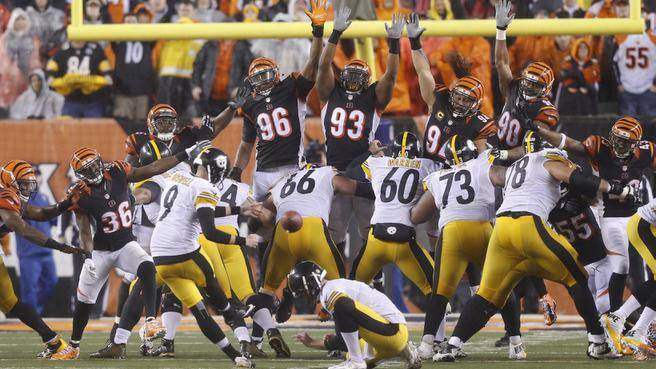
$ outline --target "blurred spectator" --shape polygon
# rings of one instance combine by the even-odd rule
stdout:
[[[224,22],[228,20],[228,16],[219,10],[217,10],[217,5],[215,0],[196,0],[196,10],[193,19],[198,22],[206,23],[215,22]]]
[[[102,18],[102,2],[99,0],[86,0],[85,6],[84,23],[87,24],[100,24],[104,23]]]
[[[430,6],[427,15],[429,19],[436,20],[449,20],[454,19],[454,15],[452,10],[450,0],[430,0]]]
[[[469,15],[468,18],[482,19],[493,18],[495,15],[495,6],[496,0],[464,0],[463,4],[466,12]]]
[[[50,0],[34,0],[33,5],[28,7],[26,11],[29,17],[31,25],[32,33],[37,36],[41,43],[42,48],[41,55],[45,55],[50,50],[58,48],[61,42],[65,25],[65,13],[61,10],[51,5]]]
[[[29,76],[29,86],[26,91],[21,94],[11,107],[10,114],[10,119],[52,119],[61,115],[64,102],[64,97],[56,92],[49,89],[43,70],[37,68]]]
[[[517,18],[533,18],[538,12],[543,12],[549,15],[555,14],[558,9],[562,7],[564,1],[560,0],[521,0],[516,3],[515,11],[517,14]]]
[[[590,6],[586,14],[586,17],[591,18],[607,18],[628,17],[629,11],[629,0],[603,0],[595,3]]]
[[[232,97],[248,73],[248,68],[254,57],[250,50],[250,45],[248,41],[225,40],[221,41],[209,41],[204,44],[197,56],[194,63],[191,83],[192,87],[192,97],[199,106],[201,112],[215,116],[227,107],[228,99]]]
[[[0,32],[4,32],[6,29],[8,25],[11,14],[11,10],[4,4],[0,3]]]
[[[586,14],[585,10],[580,7],[578,0],[564,0],[561,8],[557,10],[555,14],[557,18],[584,18]]]
[[[131,121],[145,121],[149,108],[149,96],[154,93],[155,76],[153,54],[154,42],[129,41],[127,42],[112,42],[106,50],[107,57],[114,70],[114,97],[113,116],[127,119]],[[150,17],[138,17],[135,12],[124,15],[123,19],[126,24],[135,24],[141,19],[141,23],[150,23]],[[138,12],[148,11],[144,7],[134,10]]]
[[[27,78],[29,73],[32,69],[41,68],[41,63],[39,57],[39,40],[31,33],[29,19],[26,12],[20,8],[16,8],[12,12],[7,29],[0,38],[0,108],[5,110],[4,116],[17,97],[21,93],[27,88],[28,82]]]
[[[325,145],[317,140],[311,139],[305,147],[304,154],[305,161],[309,164],[315,164],[321,166],[326,166],[326,160]]]
[[[94,118],[104,116],[107,103],[108,86],[112,86],[111,66],[99,44],[80,41],[71,41],[63,46],[48,62],[46,68],[50,86],[65,97],[62,115],[78,118]]]
[[[169,104],[175,108],[179,115],[189,118],[195,115],[191,92],[191,79],[193,71],[193,65],[196,57],[204,42],[200,40],[178,40],[174,41],[159,41],[155,48],[155,53],[157,62],[158,80],[157,102]],[[190,0],[182,0],[176,7],[177,13],[175,17],[179,23],[193,23],[194,6]]]
[[[259,20],[266,22],[273,22],[277,21],[274,18],[279,14],[287,14],[289,10],[289,0],[279,0],[278,2],[272,5],[266,7],[262,9],[259,13]]]
[[[559,67],[565,57],[570,51],[568,42],[563,42],[570,39],[569,37],[560,38],[558,44],[553,36],[519,36],[509,49],[509,53],[511,70],[515,73],[519,73],[526,65],[532,62],[539,61],[547,63],[554,71],[555,75],[557,75]],[[543,19],[547,17],[546,12],[542,11],[536,14],[535,18],[539,19]]]
[[[281,75],[286,75],[295,71],[303,70],[309,56],[309,52],[311,43],[309,39],[257,39],[252,42],[251,51],[255,57],[267,57],[275,61],[278,64]],[[274,22],[289,22],[293,21],[292,16],[286,13],[278,13],[273,19]]]
[[[572,46],[570,55],[565,58],[559,74],[560,81],[555,101],[558,109],[561,115],[597,115],[597,100],[598,84],[600,80],[600,70],[597,60],[593,58],[589,44],[582,38],[575,41]]]
[[[174,14],[174,10],[169,7],[166,0],[148,0],[144,3],[148,8],[148,9],[153,15],[152,21],[155,23],[168,23],[172,22],[172,17]]]
[[[58,279],[52,249],[44,248],[33,243],[20,235],[16,234],[16,247],[20,270],[20,298],[22,302],[35,308],[39,314],[42,314],[44,307],[54,292]],[[24,222],[42,232],[45,236],[50,237],[51,232],[51,228],[57,224],[57,219],[46,222],[27,220]],[[50,202],[45,194],[40,192],[36,192],[29,201],[29,205],[40,207],[48,206]],[[37,178],[40,178],[40,172],[37,166],[35,166]]]
[[[656,116],[656,36],[646,32],[639,35],[615,36],[616,50],[613,58],[617,81],[619,81],[617,88],[618,92],[619,115],[644,116]]]
[[[377,19],[382,20],[391,20],[394,13],[400,12],[404,14],[408,14],[412,11],[412,7],[408,8],[403,6],[400,0],[375,0],[375,11]]]
[[[244,7],[242,12],[243,14],[243,22],[248,23],[255,22],[259,21],[259,16],[260,8],[259,8],[254,4],[249,4],[245,6]]]

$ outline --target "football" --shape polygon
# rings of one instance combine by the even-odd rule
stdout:
[[[280,220],[280,222],[283,228],[284,229],[291,233],[296,232],[301,228],[303,224],[303,220],[301,216],[298,212],[294,211],[289,211],[284,213]]]

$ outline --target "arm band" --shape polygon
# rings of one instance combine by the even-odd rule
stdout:
[[[421,50],[422,48],[420,37],[415,37],[417,38],[410,38],[411,49],[414,50]]]
[[[561,133],[561,140],[558,146],[558,148],[562,150],[565,146],[567,137],[565,134]]]
[[[601,178],[593,175],[585,175],[582,170],[576,170],[571,173],[569,180],[569,185],[575,189],[581,191],[585,195],[591,197],[595,197],[598,191],[601,182]]]
[[[312,25],[312,31],[313,37],[318,38],[322,38],[324,34],[324,26],[322,25],[318,26]]]
[[[60,250],[62,250],[64,245],[58,242],[51,238],[48,238],[43,246],[44,247],[51,249]]]
[[[497,27],[496,38],[496,40],[506,40],[506,29],[502,29]]]
[[[400,40],[395,38],[388,38],[389,53],[399,55],[400,53]]]
[[[357,182],[355,193],[355,196],[361,197],[373,200],[376,198],[372,186],[370,182]]]
[[[342,31],[334,30],[333,30],[329,38],[328,42],[336,45],[338,42],[343,32]]]
[[[241,210],[241,206],[220,206],[215,208],[214,212],[214,216],[217,217],[223,217],[232,215],[239,214]]]

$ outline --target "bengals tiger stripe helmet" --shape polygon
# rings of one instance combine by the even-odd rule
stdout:
[[[280,74],[278,66],[272,59],[264,57],[259,57],[252,61],[249,67],[248,72],[247,80],[251,85],[255,92],[262,95],[266,95],[270,93],[273,88],[280,80]]]
[[[162,141],[169,142],[174,138],[178,125],[178,113],[173,107],[167,104],[157,104],[150,109],[147,118],[147,125],[150,134]]]
[[[77,178],[88,184],[98,184],[102,181],[103,177],[104,166],[100,155],[96,149],[84,147],[74,152],[71,158],[70,165]]]
[[[15,190],[18,194],[21,200],[27,202],[37,190],[37,181],[34,169],[30,164],[22,160],[12,160],[3,165],[0,171],[0,187]]]
[[[481,81],[475,77],[471,76],[467,76],[458,79],[449,96],[453,116],[457,118],[470,116],[476,113],[480,108],[484,95],[484,87]]]
[[[546,96],[550,93],[552,87],[554,82],[554,75],[553,71],[546,63],[540,62],[532,62],[522,72],[519,89],[521,97],[526,101],[531,102]]]
[[[612,146],[613,152],[618,158],[628,158],[634,150],[638,143],[642,138],[643,130],[639,121],[632,117],[628,116],[624,116],[616,121],[612,126],[610,134],[610,142]]]
[[[370,67],[368,65],[365,61],[359,59],[355,59],[346,64],[340,76],[340,81],[343,87],[350,93],[359,93],[368,87],[370,83],[371,73]]]

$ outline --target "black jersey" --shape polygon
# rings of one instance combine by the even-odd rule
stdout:
[[[169,149],[172,155],[174,155],[195,145],[197,141],[201,139],[196,132],[200,130],[188,127],[184,127],[175,134],[173,139],[169,143]],[[125,145],[125,150],[128,155],[138,156],[142,147],[150,140],[157,140],[156,137],[146,132],[136,132],[131,134],[126,138]]]
[[[95,225],[96,232],[93,239],[94,249],[101,251],[115,251],[120,249],[128,243],[135,240],[132,230],[133,216],[129,195],[129,186],[127,177],[132,170],[131,165],[123,161],[115,161],[105,166],[103,180],[99,185],[89,186],[89,192],[81,196],[71,210],[81,211],[91,218]]]
[[[452,136],[457,135],[473,140],[473,141],[490,137],[495,135],[496,127],[493,120],[480,112],[476,112],[473,116],[457,118],[453,116],[449,102],[449,89],[443,85],[438,85],[434,93],[435,99],[427,122],[423,140],[424,152],[424,157],[443,163],[445,159],[444,154],[445,145]]]
[[[532,102],[528,102],[521,98],[519,88],[519,79],[514,79],[510,84],[506,101],[501,114],[497,122],[497,128],[498,147],[505,150],[512,149],[522,145],[523,138],[527,129],[527,124],[532,121],[538,121],[550,127],[554,126],[558,123],[559,117],[559,113],[553,104],[546,98],[542,98]]]
[[[253,143],[257,140],[257,170],[269,169],[286,165],[299,164],[303,150],[303,134],[306,109],[306,99],[314,84],[299,73],[293,73],[277,84],[267,96],[255,95],[249,98],[242,109],[244,117],[242,140],[249,143]]]
[[[654,152],[654,144],[648,141],[641,141],[636,148],[631,156],[626,159],[617,158],[614,154],[610,142],[606,139],[600,136],[593,135],[587,138],[583,143],[585,147],[587,155],[590,159],[593,170],[602,178],[609,180],[618,180],[624,185],[631,185],[639,189],[642,175],[646,172],[656,167],[656,156]],[[639,206],[639,203],[622,201],[616,196],[603,193],[604,217],[629,217],[633,215]]]
[[[350,94],[341,86],[337,84],[331,93],[326,104],[322,107],[321,116],[326,142],[327,164],[343,172],[350,162],[355,158],[368,151],[369,144],[373,139],[380,120],[380,113],[376,108],[376,82],[358,94]]]
[[[111,49],[115,56],[114,79],[114,92],[120,94],[129,96],[148,95],[154,92],[155,73],[152,60],[152,53],[154,45],[152,42],[129,41],[125,42],[114,42],[110,43]]]

